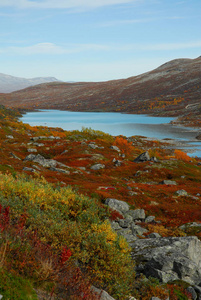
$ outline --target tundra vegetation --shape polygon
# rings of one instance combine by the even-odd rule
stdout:
[[[200,222],[201,200],[201,163],[199,158],[191,158],[180,150],[170,150],[165,142],[151,141],[139,136],[127,138],[123,136],[114,137],[99,131],[84,128],[80,131],[65,131],[59,128],[51,128],[38,126],[32,127],[19,121],[20,112],[0,106],[0,294],[6,299],[101,299],[90,286],[105,290],[116,299],[129,299],[130,295],[138,299],[149,299],[153,296],[163,299],[192,299],[186,291],[186,284],[181,282],[162,284],[154,278],[147,279],[135,275],[135,263],[131,259],[131,249],[124,237],[117,234],[112,230],[110,221],[123,218],[120,213],[109,208],[105,203],[106,198],[113,198],[127,202],[132,209],[143,208],[148,216],[154,215],[157,222],[139,224],[148,230],[143,238],[153,232],[158,233],[164,237],[180,237],[190,235],[197,236],[201,241],[201,231],[198,227],[179,228],[183,223]],[[146,151],[157,161],[134,162],[135,157]],[[177,192],[182,190],[187,191],[179,196]],[[163,181],[167,184],[159,184]]]

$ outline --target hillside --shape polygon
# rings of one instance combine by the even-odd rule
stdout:
[[[33,127],[18,121],[19,112],[0,106],[0,228],[1,232],[0,247],[0,294],[5,299],[30,300],[96,300],[100,299],[100,289],[106,290],[113,298],[107,298],[104,291],[101,299],[129,300],[131,295],[138,300],[149,300],[157,297],[162,300],[171,299],[191,300],[201,296],[201,275],[200,271],[201,243],[201,225],[200,221],[201,201],[200,183],[201,179],[201,160],[197,158],[190,158],[183,151],[169,149],[168,144],[150,140],[137,136],[126,138],[122,136],[114,137],[99,131],[88,129],[80,131],[65,131],[59,128]]]
[[[201,126],[201,104],[200,100],[201,90],[201,56],[196,59],[178,59],[168,62],[156,69],[138,76],[132,77],[125,79],[94,83],[93,82],[67,83],[55,82],[57,83],[46,83],[8,94],[0,95],[0,103],[10,107],[14,107],[31,109],[42,108],[82,111],[113,111],[133,113],[145,113],[159,115],[175,116],[180,117],[179,122],[188,125]]]
[[[8,93],[22,89],[26,88],[30,86],[38,85],[38,84],[50,82],[55,82],[59,81],[55,78],[53,77],[38,77],[29,79],[18,77],[13,76],[1,73],[0,74],[0,93]]]

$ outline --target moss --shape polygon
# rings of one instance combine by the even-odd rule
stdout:
[[[28,280],[3,270],[0,270],[0,293],[3,297],[4,300],[8,300],[12,299],[19,300],[36,300],[38,299],[36,294],[31,283]]]

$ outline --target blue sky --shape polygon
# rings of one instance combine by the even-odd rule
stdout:
[[[170,60],[178,58],[195,58],[201,55],[201,0],[65,0],[0,0],[0,73],[26,78],[52,76],[64,81],[101,81],[131,77],[149,71]]]

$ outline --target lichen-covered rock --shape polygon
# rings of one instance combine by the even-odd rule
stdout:
[[[110,147],[112,150],[118,151],[116,152],[121,152],[119,148],[117,146],[113,145]]]
[[[30,154],[23,160],[27,161],[31,161],[36,162],[38,163],[44,167],[50,168],[51,167],[56,167],[57,163],[58,164],[56,160],[51,159],[47,159],[42,156],[43,155],[37,154],[39,155]]]
[[[144,209],[138,209],[134,210],[128,210],[130,211],[126,214],[129,215],[133,218],[133,221],[140,220],[144,220],[146,216],[145,217],[145,213]]]
[[[185,190],[181,189],[183,190],[179,190],[175,192],[175,195],[178,196],[188,196],[188,194]]]
[[[105,204],[109,206],[112,209],[117,211],[121,213],[125,213],[125,212],[129,211],[129,206],[126,202],[111,198],[107,198],[105,202]]]
[[[152,232],[154,233],[149,234],[148,237],[151,238],[159,238],[162,236],[158,233]]]
[[[166,283],[173,280],[182,280],[194,285],[194,284],[201,285],[201,243],[197,237],[191,236],[193,237],[177,237],[155,238],[140,240],[140,239],[131,244],[132,250],[133,248],[132,255],[133,258],[136,262],[137,266],[136,271],[144,273],[148,277],[150,276],[158,278],[161,281]]]
[[[96,165],[92,165],[91,168],[93,170],[98,170],[106,168],[105,167],[105,165],[103,164],[94,164]]]
[[[132,233],[133,235],[137,235],[142,236],[143,234],[148,232],[148,230],[144,228],[142,228],[142,227],[138,225],[132,224],[131,229],[132,229]]]
[[[158,184],[171,185],[177,185],[176,181],[170,180],[164,180],[162,181]]]
[[[147,218],[146,216],[145,223],[150,223],[154,221],[155,220],[155,216],[148,216]]]
[[[180,229],[185,231],[186,230],[190,228],[194,228],[198,230],[200,229],[201,231],[201,223],[193,222],[189,223],[186,223],[182,225],[179,227]]]

